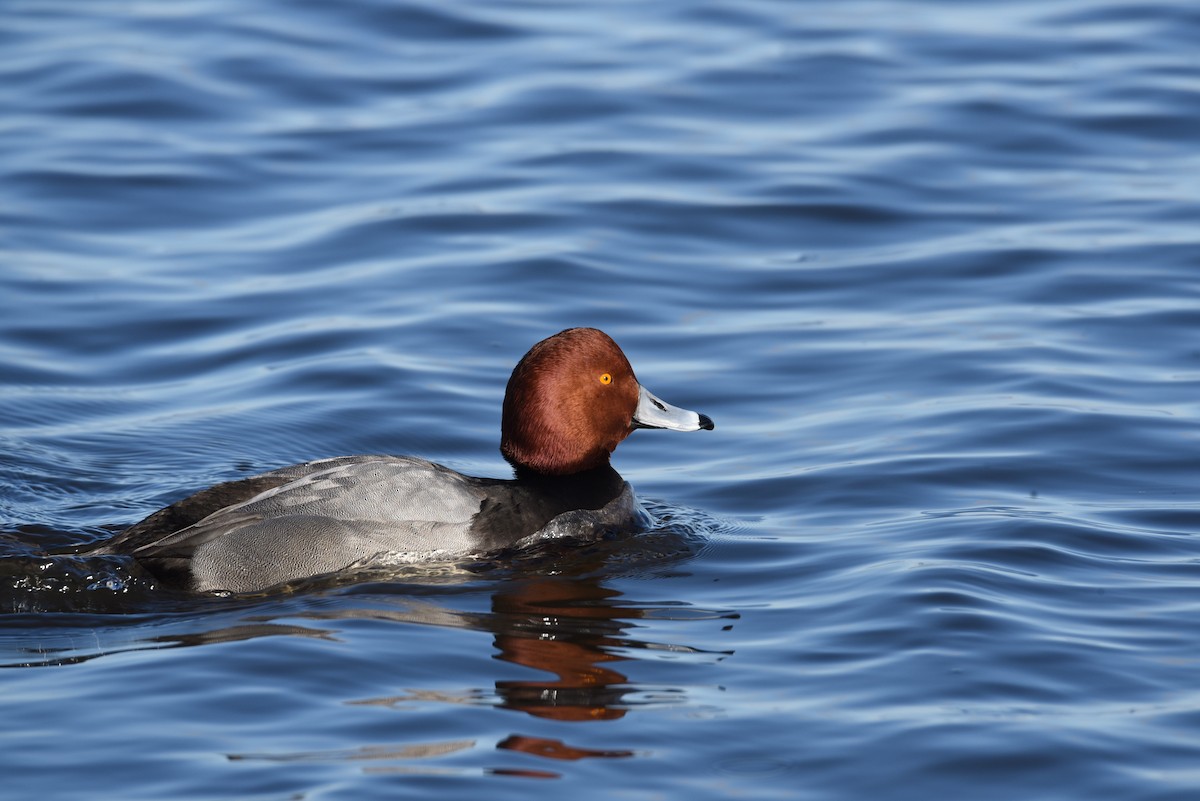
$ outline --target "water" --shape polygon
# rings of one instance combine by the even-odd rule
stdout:
[[[6,798],[387,798],[1192,799],[1200,795],[1200,594],[1200,192],[1200,14],[1193,3],[1080,0],[996,4],[712,2],[609,3],[587,8],[554,3],[72,3],[16,0],[0,18],[0,657],[0,757]],[[209,484],[309,458],[364,452],[414,453],[478,475],[505,475],[497,449],[500,402],[510,367],[534,341],[571,325],[600,326],[622,343],[642,381],[664,399],[713,416],[714,433],[636,432],[614,459],[659,521],[638,539],[431,574],[412,570],[243,599],[182,597],[154,589],[123,564],[69,556],[165,504]]]

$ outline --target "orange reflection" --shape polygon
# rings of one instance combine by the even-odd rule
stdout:
[[[608,750],[592,749],[570,746],[559,740],[514,734],[497,744],[497,749],[511,750],[550,759],[574,761],[586,758],[620,758],[633,756],[635,752],[627,750]]]
[[[495,683],[504,708],[517,709],[542,718],[569,721],[609,720],[622,718],[627,711],[619,706],[628,689],[626,675],[606,665],[627,659],[605,648],[617,644],[625,626],[622,619],[640,616],[638,608],[613,605],[611,599],[621,594],[592,580],[541,578],[518,582],[493,596],[497,658],[555,675],[557,680],[502,680]]]

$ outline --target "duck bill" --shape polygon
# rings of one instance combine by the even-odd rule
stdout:
[[[632,422],[634,428],[666,429],[680,431],[713,430],[714,425],[711,419],[706,415],[673,406],[663,401],[639,385],[639,398]]]

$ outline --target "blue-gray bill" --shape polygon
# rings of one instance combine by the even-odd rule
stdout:
[[[634,428],[643,428],[666,429],[680,431],[714,430],[714,422],[706,415],[673,406],[661,400],[643,387],[639,385],[639,397],[633,420]]]

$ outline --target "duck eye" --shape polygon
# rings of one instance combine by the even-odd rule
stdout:
[[[599,376],[599,380],[601,384],[607,385],[612,382],[612,375],[608,373],[604,373]]]

